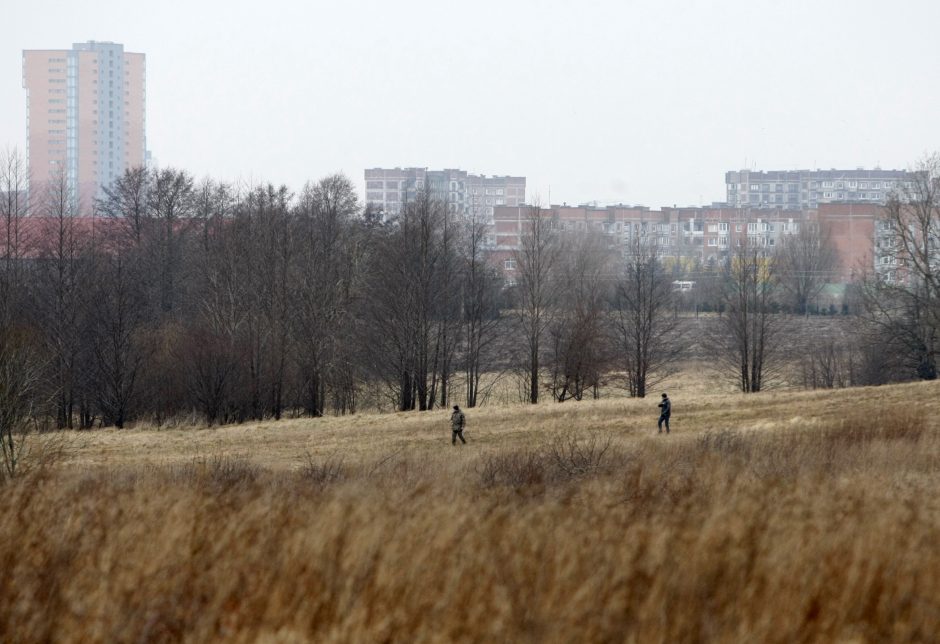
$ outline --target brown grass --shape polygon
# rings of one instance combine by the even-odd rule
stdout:
[[[920,384],[864,390],[677,398],[673,436],[654,436],[655,401],[627,401],[483,409],[469,414],[468,447],[450,447],[446,415],[411,414],[310,421],[190,432],[104,432],[72,436],[67,460],[6,485],[0,498],[0,633],[1,641],[712,641],[932,641],[940,630],[940,434],[936,425],[937,385]]]

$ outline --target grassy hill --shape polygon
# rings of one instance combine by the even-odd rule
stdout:
[[[0,506],[0,639],[90,641],[689,641],[929,641],[940,631],[940,476],[939,385],[922,383],[867,389],[739,395],[675,391],[672,436],[655,436],[656,398],[469,409],[466,447],[451,447],[446,411],[296,420],[204,430],[97,432],[53,436],[35,453],[58,456],[3,487]]]

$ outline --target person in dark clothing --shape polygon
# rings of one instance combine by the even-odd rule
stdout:
[[[458,405],[454,405],[452,414],[451,415],[452,439],[452,445],[456,445],[458,437],[462,443],[466,445],[466,441],[463,435],[463,431],[465,424],[465,415],[460,409]]]
[[[662,393],[662,402],[657,406],[662,410],[658,422],[658,433],[662,433],[663,425],[665,424],[666,433],[669,434],[670,432],[669,422],[671,413],[671,403],[666,393]]]

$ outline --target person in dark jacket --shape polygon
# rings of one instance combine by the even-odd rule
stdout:
[[[662,401],[658,406],[661,410],[660,416],[658,422],[658,433],[662,433],[664,423],[665,424],[666,434],[670,433],[669,423],[671,412],[671,403],[666,393],[662,393]]]
[[[465,415],[460,409],[458,405],[454,405],[452,414],[451,415],[452,439],[452,445],[456,445],[458,437],[462,443],[466,445],[466,441],[463,435],[463,431],[465,424]]]

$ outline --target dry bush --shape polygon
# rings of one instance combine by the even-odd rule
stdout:
[[[560,483],[600,473],[611,452],[611,440],[609,436],[602,437],[595,433],[584,434],[569,430],[550,437],[543,445],[515,450],[508,450],[486,454],[482,457],[477,469],[479,480],[484,488],[504,486],[517,489],[538,487],[550,483]]]
[[[611,446],[611,440],[610,435],[602,438],[596,433],[591,433],[585,437],[578,432],[569,430],[551,439],[546,448],[548,454],[556,472],[566,478],[576,478],[595,473],[601,468],[607,456]]]
[[[481,462],[478,468],[479,480],[483,487],[505,486],[518,489],[523,488],[532,488],[543,485],[546,479],[547,465],[545,455],[541,450],[533,449],[521,449],[511,451],[490,453],[481,458]]]
[[[338,455],[332,454],[318,462],[308,451],[305,460],[298,473],[300,480],[318,486],[330,485],[341,481],[348,476],[347,468],[342,457]]]

